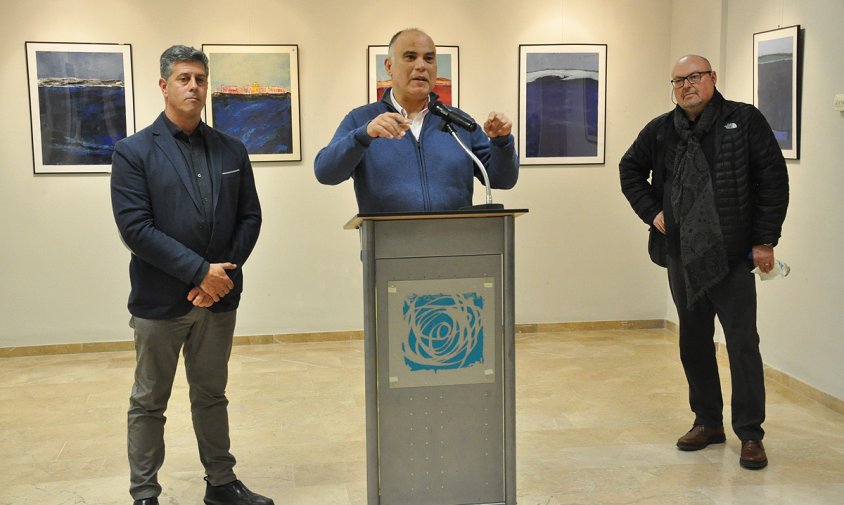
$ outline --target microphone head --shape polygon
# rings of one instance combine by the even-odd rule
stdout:
[[[433,114],[440,117],[446,122],[453,123],[469,131],[475,131],[477,128],[477,124],[469,117],[456,110],[450,108],[438,100],[428,104],[428,110]]]
[[[430,102],[428,106],[429,111],[436,115],[440,117],[446,118],[448,116],[449,112],[443,103],[437,100],[436,101]]]

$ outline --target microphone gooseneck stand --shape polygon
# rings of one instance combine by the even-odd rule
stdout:
[[[484,166],[478,158],[465,145],[458,137],[451,122],[444,118],[442,128],[449,133],[472,160],[479,169],[483,177],[486,196],[486,203],[461,208],[460,210],[481,209],[504,209],[503,204],[499,204],[493,203],[489,179],[488,174]]]

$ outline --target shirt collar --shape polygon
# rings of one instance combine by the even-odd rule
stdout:
[[[409,115],[406,109],[400,105],[391,89],[390,88],[389,98],[390,96],[390,102],[399,113],[407,119]],[[428,111],[427,106],[420,111],[419,112],[417,117],[422,118]],[[429,94],[428,103],[430,103],[431,98]]]
[[[162,113],[162,117],[164,118],[168,131],[175,137],[181,137],[186,138],[189,136],[181,130],[179,126],[172,122],[166,115]],[[193,131],[191,135],[199,134],[204,137],[204,124],[201,120],[197,126],[197,128]]]

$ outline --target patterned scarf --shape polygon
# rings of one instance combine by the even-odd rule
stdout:
[[[672,186],[671,205],[679,228],[680,246],[680,257],[686,285],[687,307],[691,308],[709,289],[725,277],[729,269],[726,251],[715,202],[709,164],[702,150],[701,141],[711,129],[718,118],[721,102],[716,95],[703,111],[696,124],[692,125],[686,114],[678,105],[673,112],[674,127],[680,138],[674,163],[674,182]]]

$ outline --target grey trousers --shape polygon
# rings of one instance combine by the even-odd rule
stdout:
[[[130,494],[135,500],[157,496],[162,492],[157,477],[165,456],[164,436],[165,412],[168,403],[181,350],[184,357],[194,431],[197,439],[200,459],[211,485],[223,485],[236,479],[233,469],[236,462],[231,453],[227,409],[228,401],[225,395],[236,311],[215,314],[204,308],[193,308],[187,315],[173,319],[153,320],[133,317],[129,325],[134,328],[136,355],[135,381],[131,392],[128,416],[128,452],[130,471]]]

